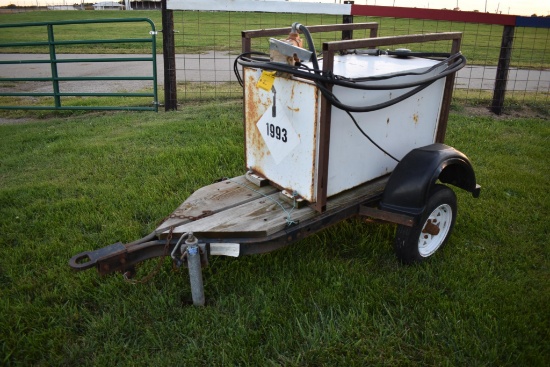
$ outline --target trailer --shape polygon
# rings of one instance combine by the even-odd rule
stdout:
[[[478,197],[480,192],[472,165],[467,156],[444,143],[455,72],[465,65],[465,59],[460,53],[461,33],[453,32],[376,38],[377,23],[346,24],[308,27],[295,22],[292,27],[242,32],[243,53],[235,60],[235,72],[243,87],[246,171],[242,176],[222,180],[195,191],[147,237],[125,244],[119,242],[97,250],[79,253],[69,260],[69,265],[77,271],[96,267],[100,274],[119,272],[132,279],[137,264],[151,258],[170,256],[176,266],[186,265],[189,269],[193,304],[205,305],[202,271],[210,256],[240,256],[270,252],[298,241],[340,221],[357,216],[397,224],[394,246],[397,257],[403,263],[424,262],[448,241],[458,213],[456,195],[448,185],[456,186]],[[435,41],[451,43],[450,52],[415,52],[408,49],[382,50],[378,46],[416,44]],[[344,40],[323,43],[322,57],[318,59],[311,33],[342,31]],[[251,51],[252,38],[277,36],[288,34],[286,39],[271,38],[269,55]],[[352,31],[369,28],[371,38],[352,39]],[[300,35],[305,36],[308,47],[304,48]]]

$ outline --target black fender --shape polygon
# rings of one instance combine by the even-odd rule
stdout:
[[[398,164],[392,173],[385,188],[379,207],[383,210],[415,216],[422,214],[431,189],[438,179],[443,183],[451,184],[470,192],[474,197],[478,197],[480,193],[480,187],[476,182],[474,170],[467,156],[452,147],[439,143],[414,149],[407,154]]]

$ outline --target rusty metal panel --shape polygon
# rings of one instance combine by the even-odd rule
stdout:
[[[267,91],[257,86],[262,73],[259,69],[245,68],[244,74],[245,94],[245,129],[246,163],[248,168],[267,178],[272,182],[290,192],[295,192],[306,200],[315,203],[315,175],[316,169],[318,121],[319,109],[318,105],[319,95],[317,88],[313,83],[307,81],[287,78],[276,76],[271,89]]]

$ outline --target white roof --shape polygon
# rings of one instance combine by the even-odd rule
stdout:
[[[111,1],[105,1],[103,2],[99,2],[92,5],[95,7],[123,7],[123,5],[118,3],[119,2]]]

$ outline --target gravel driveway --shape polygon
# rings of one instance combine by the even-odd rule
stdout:
[[[202,54],[194,54],[176,55],[176,75],[179,82],[187,81],[194,82],[223,82],[236,80],[232,70],[235,56],[225,52],[210,52]],[[83,62],[82,63],[58,64],[58,73],[59,77],[70,76],[150,76],[154,73],[150,62],[101,62],[97,63]],[[133,91],[152,87],[152,81],[93,81],[87,82],[83,91],[82,82],[60,82],[60,87],[63,92],[110,92]],[[550,92],[550,70],[533,70],[511,69],[509,75],[508,90]],[[496,67],[486,67],[468,65],[457,73],[456,88],[465,88],[492,90],[496,73]],[[0,77],[51,77],[50,64],[15,64],[13,65],[2,65],[0,69]],[[51,82],[24,82],[17,85],[17,90],[32,92],[52,92]],[[148,55],[100,55],[78,54],[57,55],[59,59],[68,58],[74,59],[87,58],[148,57]],[[0,60],[11,60],[48,59],[49,55],[25,54],[0,54]],[[157,64],[158,86],[164,85],[163,56],[157,55]],[[5,92],[12,91],[16,87],[11,83],[0,83],[0,90]]]

